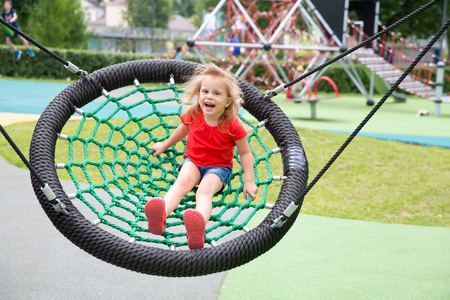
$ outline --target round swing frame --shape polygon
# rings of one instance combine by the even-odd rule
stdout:
[[[142,83],[167,82],[172,75],[176,83],[183,83],[195,72],[199,64],[190,62],[171,60],[138,60],[110,66],[99,70],[72,84],[55,97],[46,108],[37,122],[30,145],[30,162],[41,179],[49,185],[58,199],[65,205],[68,214],[58,213],[42,191],[38,180],[32,176],[32,185],[39,202],[56,228],[73,243],[90,254],[104,261],[123,268],[146,274],[174,277],[199,276],[225,271],[247,263],[270,249],[281,240],[295,222],[300,209],[296,209],[281,227],[277,228],[271,226],[277,218],[284,214],[289,205],[296,202],[306,187],[308,176],[308,162],[298,133],[288,118],[276,104],[253,86],[243,80],[237,79],[243,92],[244,108],[258,120],[265,121],[265,127],[271,134],[281,151],[284,179],[279,195],[272,210],[257,227],[238,237],[213,247],[194,250],[166,250],[127,241],[100,228],[84,217],[72,203],[64,191],[57,175],[54,158],[57,138],[65,124],[76,110],[102,95],[103,90],[110,91],[126,86],[132,85],[135,79]]]

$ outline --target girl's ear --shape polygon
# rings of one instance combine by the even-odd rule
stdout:
[[[230,97],[229,96],[226,104],[226,107],[228,107],[233,103],[233,99]]]

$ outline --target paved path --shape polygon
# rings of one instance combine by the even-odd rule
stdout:
[[[74,245],[61,234],[52,224],[40,206],[32,189],[28,171],[13,166],[6,162],[0,156],[0,239],[0,299],[187,299],[217,299],[225,273],[215,274],[201,277],[187,278],[169,278],[145,275],[120,268],[97,259],[86,253]]]

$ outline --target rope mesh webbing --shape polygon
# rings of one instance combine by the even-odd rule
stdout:
[[[143,208],[149,198],[164,195],[177,178],[179,166],[183,159],[185,141],[174,146],[156,158],[152,156],[153,151],[149,148],[153,143],[166,140],[180,123],[179,117],[182,111],[180,96],[182,92],[176,85],[160,88],[145,88],[139,85],[137,88],[118,97],[107,95],[106,100],[100,103],[95,101],[96,108],[88,112],[83,112],[79,126],[73,134],[68,137],[68,160],[65,167],[77,190],[75,197],[87,206],[95,221],[107,226],[119,235],[124,234],[134,241],[163,244],[176,247],[188,245],[181,215],[186,208],[195,208],[195,189],[183,198],[178,208],[167,218],[165,231],[161,237],[149,234]],[[269,150],[258,134],[258,128],[240,115],[241,119],[251,130],[247,137],[252,149],[254,160],[255,181],[260,191],[256,201],[244,200],[241,192],[244,184],[243,172],[236,149],[232,180],[222,193],[216,195],[213,200],[213,211],[206,230],[206,243],[212,243],[230,233],[244,229],[254,214],[260,209],[265,207],[268,188],[273,179],[269,161],[274,151]]]

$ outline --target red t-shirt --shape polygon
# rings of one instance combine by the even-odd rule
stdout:
[[[229,122],[228,126],[225,126],[221,133],[218,126],[211,126],[206,123],[202,112],[201,110],[199,115],[196,119],[189,122],[186,114],[181,114],[181,120],[183,124],[189,127],[189,131],[186,144],[186,152],[183,157],[189,157],[194,163],[197,166],[207,167],[216,166],[224,167],[233,166],[234,148],[236,144],[235,141],[246,137],[247,133],[238,118],[235,118]]]

